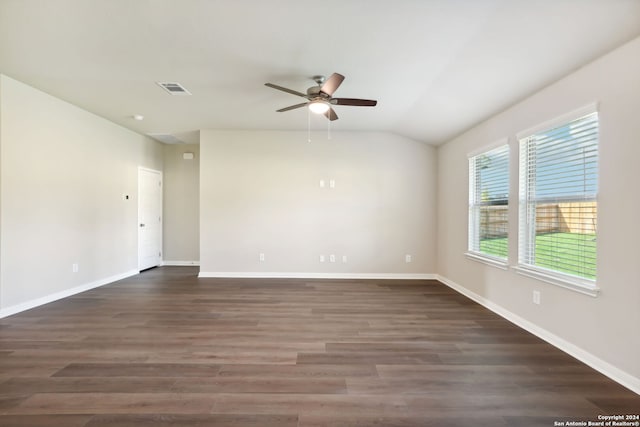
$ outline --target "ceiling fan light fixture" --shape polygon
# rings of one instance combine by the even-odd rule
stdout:
[[[308,107],[310,111],[316,114],[324,114],[330,109],[330,105],[326,102],[321,100],[316,100],[318,101],[313,101],[308,104]]]

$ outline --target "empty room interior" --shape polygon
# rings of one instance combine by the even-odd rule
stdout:
[[[0,426],[300,426],[640,426],[640,227],[636,223],[640,209],[640,0],[323,1],[0,0]]]

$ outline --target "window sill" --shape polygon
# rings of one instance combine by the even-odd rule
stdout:
[[[494,267],[504,270],[507,270],[509,266],[507,261],[503,259],[490,257],[483,254],[478,253],[474,252],[466,252],[465,255],[468,259],[475,261]]]
[[[598,297],[600,290],[596,285],[580,281],[580,279],[574,279],[567,277],[553,274],[552,272],[548,272],[526,266],[519,265],[521,266],[513,267],[516,272],[521,275],[532,278],[567,289],[593,297]]]

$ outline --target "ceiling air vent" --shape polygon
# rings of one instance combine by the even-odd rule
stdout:
[[[156,82],[157,84],[170,94],[173,95],[191,95],[191,93],[183,87],[180,83],[176,82]]]

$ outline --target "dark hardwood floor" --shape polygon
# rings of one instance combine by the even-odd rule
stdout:
[[[257,426],[261,427],[380,426],[554,426],[555,421],[596,421],[599,415],[636,414],[640,411],[639,396],[436,281],[351,281],[198,279],[196,267],[164,267],[0,320],[0,426],[34,426],[95,427],[118,426]]]

